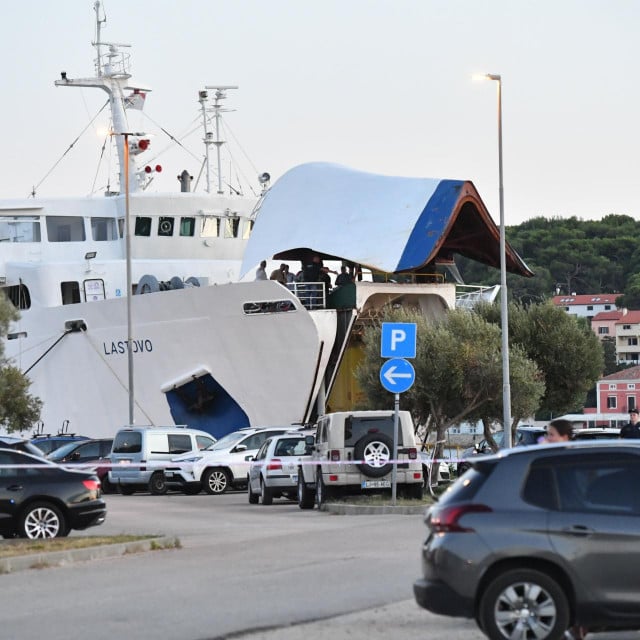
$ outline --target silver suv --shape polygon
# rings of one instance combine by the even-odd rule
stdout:
[[[340,412],[327,414],[318,419],[316,440],[310,459],[302,461],[298,474],[298,499],[300,508],[312,508],[315,500],[319,507],[329,498],[339,493],[386,489],[392,487],[394,412],[390,410]],[[414,426],[409,411],[399,411],[398,442],[397,484],[408,497],[421,499],[423,494],[423,482],[422,463],[418,458]]]
[[[437,614],[474,618],[484,634],[492,640],[522,639],[559,640],[571,625],[592,629],[640,629],[640,601],[638,585],[640,554],[640,440],[574,442],[515,448],[494,455],[470,459],[471,468],[429,510],[425,519],[429,532],[422,551],[423,577],[414,583],[414,594],[419,605]]]

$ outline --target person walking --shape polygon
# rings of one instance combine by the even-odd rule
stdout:
[[[638,408],[634,408],[629,411],[630,418],[629,422],[622,427],[620,431],[619,437],[626,439],[636,439],[640,438],[640,416]]]
[[[256,269],[255,280],[255,281],[262,280],[267,280],[266,269],[267,262],[264,260],[260,262],[260,266]]]

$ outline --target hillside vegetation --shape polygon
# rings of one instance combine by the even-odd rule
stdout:
[[[640,308],[640,223],[629,216],[610,214],[598,221],[584,220],[575,217],[567,218],[534,218],[516,226],[507,226],[506,239],[536,274],[532,279],[509,274],[506,282],[510,297],[525,304],[541,301],[559,293],[563,294],[618,293],[622,296],[620,303],[628,308]],[[499,270],[459,257],[457,261],[460,272],[467,284],[495,284],[499,282]]]

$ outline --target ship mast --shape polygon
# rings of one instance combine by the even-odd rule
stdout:
[[[204,140],[206,155],[205,161],[206,167],[206,180],[207,186],[206,190],[209,194],[211,188],[210,173],[210,153],[209,148],[212,143],[216,146],[217,156],[217,166],[218,188],[217,193],[223,196],[222,181],[221,148],[225,141],[221,139],[220,126],[221,115],[223,111],[229,111],[221,106],[221,101],[227,98],[226,91],[239,88],[238,86],[224,85],[207,85],[204,90],[199,92],[199,101],[201,105],[204,133]],[[212,108],[215,122],[215,130],[216,136],[214,141],[213,137],[213,133],[208,130],[208,121],[206,104],[209,90],[215,90],[215,95],[214,104]]]
[[[148,148],[149,141],[140,138],[145,134],[136,134],[129,136],[124,136],[129,130],[127,114],[125,91],[130,89],[147,92],[151,89],[131,85],[130,80],[129,68],[129,54],[120,50],[132,45],[102,41],[101,36],[102,25],[106,22],[106,17],[100,18],[101,1],[96,0],[94,7],[96,15],[96,40],[91,44],[96,48],[97,56],[95,64],[96,77],[69,79],[65,70],[61,74],[61,79],[55,81],[55,86],[100,88],[108,94],[114,135],[119,159],[119,181],[120,191],[124,188],[126,175],[137,176],[130,186],[131,192],[139,191],[141,184],[135,161],[135,155]],[[125,153],[124,144],[128,138],[129,153]],[[104,55],[102,47],[108,47],[108,52]]]

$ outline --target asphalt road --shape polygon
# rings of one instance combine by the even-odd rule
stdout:
[[[93,534],[136,533],[173,535],[181,539],[181,548],[0,575],[0,640],[66,640],[70,637],[89,637],[93,640],[211,640],[225,638],[296,640],[303,637],[318,640],[372,640],[391,637],[409,640],[479,640],[483,637],[471,621],[434,616],[420,609],[412,599],[412,582],[418,575],[420,545],[425,532],[421,516],[391,515],[341,516],[299,509],[295,504],[277,501],[271,507],[249,506],[245,492],[217,496],[151,495],[107,496],[109,513],[105,524],[86,533]],[[639,633],[593,635],[594,640],[640,640]]]

